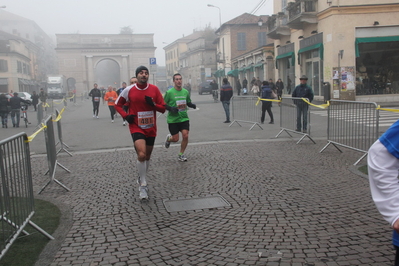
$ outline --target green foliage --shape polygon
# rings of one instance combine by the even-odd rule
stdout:
[[[19,237],[0,261],[0,266],[27,266],[34,265],[43,249],[50,240],[28,224],[24,229],[31,234],[27,236],[21,234]],[[32,219],[32,222],[39,226],[50,235],[54,233],[60,222],[61,212],[56,206],[49,202],[37,199],[35,199],[35,214]]]

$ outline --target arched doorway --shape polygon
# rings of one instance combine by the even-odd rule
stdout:
[[[111,59],[104,59],[100,61],[99,61],[95,69],[95,82],[99,85],[97,86],[107,88],[109,84],[110,85],[116,88],[118,88],[121,82],[120,79],[120,68],[119,64],[115,61]]]

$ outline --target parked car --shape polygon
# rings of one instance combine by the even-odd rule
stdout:
[[[212,88],[210,84],[212,82],[208,81],[203,81],[205,82],[200,83],[198,87],[198,91],[199,95],[202,95],[204,93],[209,93],[209,95],[212,91]]]
[[[32,102],[31,94],[27,92],[16,92],[18,93],[18,97],[19,97],[24,100],[26,100],[30,102]]]

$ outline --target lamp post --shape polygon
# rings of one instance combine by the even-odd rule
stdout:
[[[207,4],[208,7],[213,7],[219,9],[219,20],[220,24],[219,27],[221,27],[221,10],[218,6],[210,5],[212,4]]]

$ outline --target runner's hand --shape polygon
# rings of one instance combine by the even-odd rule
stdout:
[[[195,109],[196,109],[196,104],[195,104],[191,102],[187,104],[187,106],[192,108]]]
[[[145,99],[146,103],[153,107],[155,106],[155,103],[154,103],[152,98],[149,96],[145,96]]]
[[[129,124],[133,124],[134,123],[134,119],[135,115],[130,114],[131,115],[127,115],[125,118],[125,119]]]

